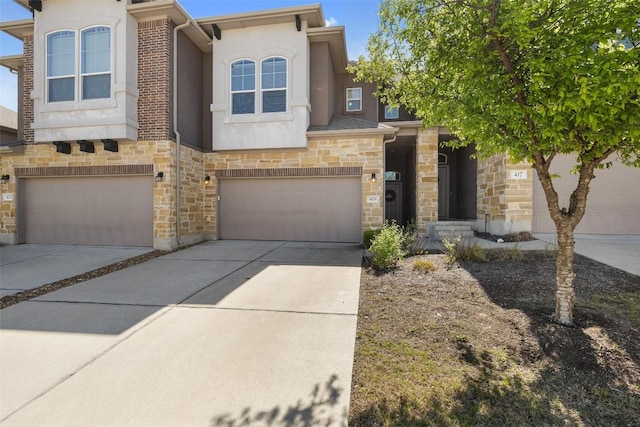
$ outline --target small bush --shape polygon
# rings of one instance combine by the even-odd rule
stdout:
[[[424,274],[437,270],[437,265],[435,265],[432,261],[425,259],[419,259],[415,261],[414,261],[412,266],[413,270]]]
[[[488,253],[489,259],[493,260],[506,261],[516,261],[518,262],[523,260],[524,256],[522,252],[517,245],[510,248],[499,248],[491,249]]]
[[[405,254],[403,247],[403,231],[401,227],[394,222],[388,223],[386,221],[383,227],[373,239],[368,250],[373,254],[372,263],[374,267],[379,270],[384,269],[388,269],[396,266],[399,260],[401,260]]]
[[[407,256],[423,255],[427,253],[420,245],[420,244],[416,242],[417,238],[417,227],[415,222],[416,221],[412,219],[409,223],[402,227],[402,248]]]
[[[487,261],[487,254],[485,249],[475,242],[473,243],[462,239],[460,235],[459,235],[454,238],[450,238],[446,237],[442,239],[447,264],[451,265],[458,261],[464,260],[475,261]]]
[[[372,240],[380,233],[381,229],[372,229],[368,230],[363,231],[363,246],[367,249],[369,249],[371,245]]]

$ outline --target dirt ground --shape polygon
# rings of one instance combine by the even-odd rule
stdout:
[[[526,253],[521,261],[462,262],[451,267],[447,266],[444,255],[429,255],[404,259],[397,269],[383,273],[363,268],[350,415],[350,426],[498,425],[640,426],[640,278],[580,256],[575,259],[576,280],[575,327],[565,327],[550,322],[554,307],[555,259],[551,253]],[[437,269],[426,273],[413,270],[417,259],[429,260]]]

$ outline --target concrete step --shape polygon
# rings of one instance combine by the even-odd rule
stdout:
[[[441,221],[432,223],[428,227],[428,237],[433,238],[440,239],[444,237],[449,237],[454,238],[458,236],[465,237],[472,237],[474,234],[471,222],[453,221]]]

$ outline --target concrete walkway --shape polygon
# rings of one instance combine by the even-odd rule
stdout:
[[[101,246],[48,245],[23,244],[25,245],[0,246],[0,297],[36,287],[87,272],[146,253],[152,251],[152,248]]]
[[[148,426],[311,426],[347,426],[362,251],[359,247],[348,245],[269,242],[222,241],[206,243],[15,305],[0,312],[0,424],[10,426]]]
[[[596,235],[576,234],[574,236],[576,253],[621,270],[640,276],[640,235]],[[554,250],[557,246],[556,234],[535,234],[534,236],[537,240],[513,243],[499,243],[475,237],[466,238],[486,249],[498,248],[511,248],[517,246],[521,251],[534,250]],[[437,239],[425,239],[419,244],[429,252],[439,252],[443,250],[442,242]]]

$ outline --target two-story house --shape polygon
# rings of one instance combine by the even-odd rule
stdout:
[[[247,239],[360,242],[363,231],[391,219],[404,223],[414,219],[421,234],[431,233],[440,220],[465,220],[469,226],[499,234],[532,229],[535,220],[533,170],[526,165],[511,165],[505,155],[475,161],[472,148],[452,151],[439,146],[452,135],[440,127],[425,128],[404,110],[381,105],[374,95],[376,85],[357,83],[346,70],[348,64],[344,27],[327,27],[320,4],[194,19],[175,0],[95,0],[90,2],[17,0],[34,11],[33,19],[1,23],[0,29],[24,41],[23,55],[0,58],[0,64],[19,73],[18,141],[0,146],[1,173],[9,178],[1,184],[0,239],[2,243],[39,243],[152,246],[162,250],[207,239]]]

